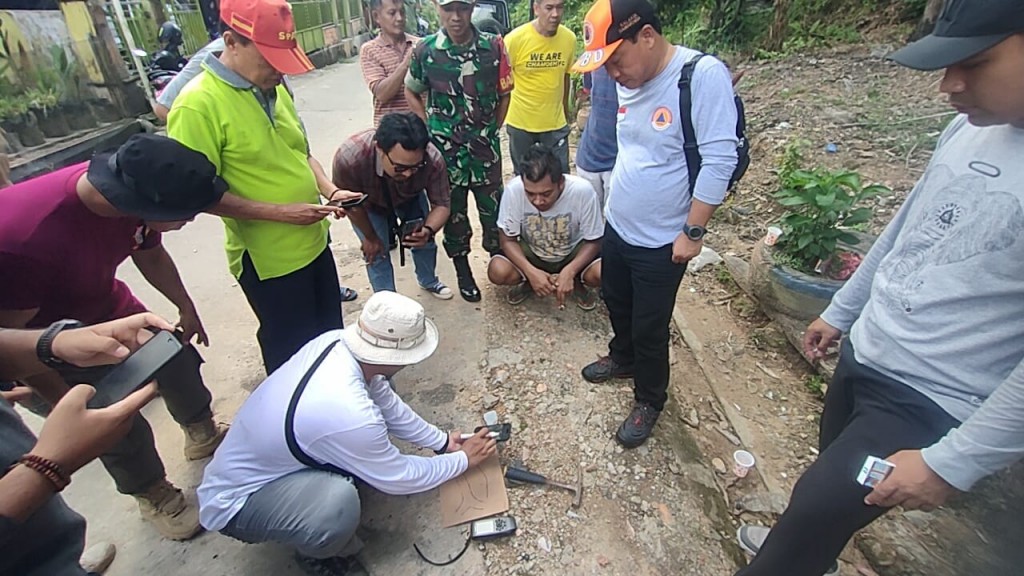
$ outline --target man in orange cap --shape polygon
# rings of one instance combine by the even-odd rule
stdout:
[[[290,6],[283,0],[223,0],[221,4],[224,50],[219,57],[211,54],[203,61],[203,72],[185,87],[174,102],[168,118],[168,135],[193,149],[204,152],[232,191],[211,212],[224,217],[228,264],[261,324],[257,333],[267,374],[273,372],[306,342],[324,332],[342,327],[341,302],[355,299],[355,292],[340,287],[334,260],[328,245],[328,214],[343,215],[341,208],[321,205],[321,198],[333,202],[356,198],[361,195],[337,189],[310,153],[307,136],[283,77],[308,72],[314,67],[294,38],[294,23]]]
[[[695,50],[670,44],[661,34],[660,20],[648,0],[598,0],[586,15],[583,32],[586,51],[576,63],[576,72],[588,72],[603,66],[618,85],[617,143],[618,151],[605,210],[606,226],[602,242],[602,289],[614,331],[608,355],[582,369],[583,377],[592,383],[633,376],[635,405],[615,436],[625,448],[635,448],[647,440],[666,401],[669,378],[669,327],[677,291],[688,261],[699,254],[708,220],[724,199],[737,162],[737,112],[730,74],[722,62]],[[690,186],[684,141],[679,84],[684,64],[695,60],[691,88],[693,95],[690,115],[701,161],[695,183]]]

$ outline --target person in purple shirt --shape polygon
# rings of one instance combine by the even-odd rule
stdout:
[[[616,127],[618,104],[615,81],[611,78],[606,70],[602,67],[584,75],[584,87],[590,91],[591,112],[578,146],[575,162],[578,175],[590,182],[598,196],[602,213],[608,196],[611,173],[617,154]]]

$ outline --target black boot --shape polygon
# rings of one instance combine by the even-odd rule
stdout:
[[[457,280],[460,294],[465,301],[472,302],[479,302],[481,299],[481,293],[474,279],[468,260],[468,256],[454,256],[453,261],[457,275]]]

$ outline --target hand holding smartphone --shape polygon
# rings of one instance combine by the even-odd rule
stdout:
[[[116,365],[95,385],[96,393],[87,403],[87,408],[101,408],[116,403],[154,379],[155,374],[182,350],[183,345],[175,335],[162,329],[121,363]]]
[[[339,200],[328,202],[327,206],[339,207],[345,209],[349,209],[357,207],[363,204],[369,196],[367,194],[363,194],[359,197],[354,199],[342,201]]]
[[[416,218],[418,219],[407,220],[402,223],[401,228],[401,236],[405,238],[421,230],[425,223],[424,218]]]

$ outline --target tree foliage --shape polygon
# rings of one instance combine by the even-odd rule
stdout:
[[[933,12],[936,4],[941,5],[941,0],[774,0],[655,0],[666,36],[673,42],[712,52],[740,51],[769,55],[840,42],[851,42],[859,39],[859,30],[865,23],[882,18],[897,22],[919,22],[927,4]],[[567,0],[565,25],[577,33],[580,43],[583,19],[593,0]],[[529,21],[530,0],[518,0],[513,7],[513,24]]]

